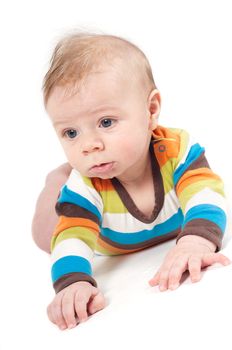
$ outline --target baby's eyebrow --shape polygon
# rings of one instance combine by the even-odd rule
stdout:
[[[100,106],[91,110],[90,113],[91,114],[93,114],[106,111],[108,110],[109,111],[114,111],[118,110],[118,107],[114,106],[106,105],[104,106]]]
[[[54,115],[53,118],[53,122],[52,120],[53,126],[60,126],[70,124],[77,123],[79,118],[81,118],[77,116],[79,115],[72,114],[68,115],[70,114],[61,113],[63,114]]]
[[[64,120],[62,121],[58,121],[53,123],[54,128],[55,127],[64,125],[68,123],[70,123],[70,121],[68,120]]]
[[[88,111],[81,111],[79,114],[82,116],[88,115],[93,116],[97,114],[95,113],[113,112],[119,112],[120,107],[119,109],[117,106],[110,106],[105,105],[107,106],[100,106],[95,108]],[[54,126],[58,126],[63,125],[69,123],[71,123],[77,120],[78,118],[78,116],[72,118],[67,117],[67,119],[65,119],[59,120],[53,123]]]

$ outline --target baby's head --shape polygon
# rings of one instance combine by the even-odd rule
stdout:
[[[70,164],[84,176],[105,178],[120,177],[126,179],[134,171],[139,170],[142,160],[147,157],[152,131],[156,128],[160,107],[160,96],[154,82],[149,62],[141,50],[131,43],[121,38],[108,35],[86,34],[73,34],[60,41],[54,51],[50,68],[45,77],[43,88],[45,105]]]

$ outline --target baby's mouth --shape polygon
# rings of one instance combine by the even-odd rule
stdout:
[[[90,170],[91,172],[98,173],[98,174],[106,172],[111,170],[114,164],[114,162],[110,162],[106,163],[102,163],[98,165],[94,165]]]

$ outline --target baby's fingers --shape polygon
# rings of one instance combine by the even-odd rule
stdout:
[[[47,307],[47,314],[50,321],[55,324],[62,330],[66,329],[67,327],[65,320],[63,316],[62,309],[62,295],[57,295],[53,302]]]
[[[188,268],[190,276],[192,282],[198,282],[201,278],[201,272],[202,262],[201,257],[197,256],[190,256],[188,263]]]
[[[70,329],[76,326],[75,312],[74,305],[74,292],[66,292],[63,297],[62,300],[62,310],[63,316],[66,322],[68,328]]]
[[[105,307],[105,300],[103,294],[99,291],[93,298],[89,303],[88,306],[88,310],[90,314],[92,314],[98,311],[99,311]]]
[[[86,321],[88,317],[87,310],[87,305],[89,301],[90,295],[87,295],[83,293],[76,293],[74,302],[76,314],[80,322],[82,322]]]
[[[223,255],[224,254],[218,253],[211,253],[213,254],[208,254],[203,256],[202,261],[202,267],[206,267],[214,264],[215,263],[219,263],[225,266],[230,264],[231,263],[230,259]]]
[[[150,287],[151,286],[155,286],[159,284],[160,270],[158,270],[152,279],[149,280]]]
[[[182,256],[184,257],[178,256],[180,257],[177,257],[172,266],[169,273],[169,279],[168,288],[172,290],[176,289],[179,286],[181,278],[183,274],[187,269],[187,265],[188,257],[186,256]]]

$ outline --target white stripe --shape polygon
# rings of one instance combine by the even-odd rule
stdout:
[[[155,225],[160,224],[166,221],[175,214],[178,210],[180,206],[178,199],[174,190],[170,190],[165,196],[164,200],[164,204],[157,218],[151,223],[144,223],[137,219],[129,213],[103,213],[103,221],[102,225],[104,228],[108,228],[112,230],[121,232],[128,233],[144,230],[148,230],[154,228]]]
[[[51,255],[51,261],[53,265],[57,260],[58,260],[63,257],[70,255],[80,256],[90,261],[92,260],[94,253],[90,247],[84,242],[78,239],[72,238],[68,239],[66,239],[57,244],[54,249]]]
[[[210,204],[215,205],[222,209],[222,210],[226,211],[226,202],[224,197],[220,194],[207,187],[195,194],[188,202],[185,209],[184,215],[193,207],[198,205],[205,204]]]
[[[69,189],[85,198],[89,201],[95,206],[96,206],[100,213],[102,213],[103,209],[103,205],[101,196],[99,194],[95,189],[90,187],[86,185],[80,173],[77,171],[73,169],[66,183],[66,184]]]

